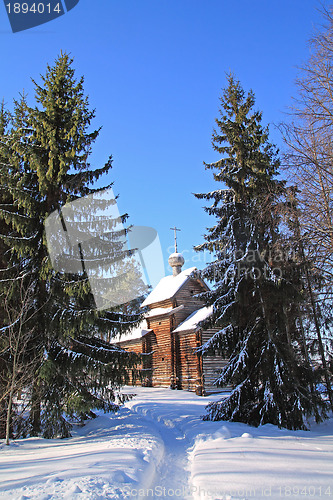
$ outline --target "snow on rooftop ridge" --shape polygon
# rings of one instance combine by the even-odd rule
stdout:
[[[139,339],[148,333],[152,331],[151,329],[148,329],[148,327],[146,319],[143,319],[140,324],[136,327],[133,328],[126,333],[120,335],[120,334],[117,335],[111,339],[111,343],[115,343],[132,340]]]
[[[177,327],[174,331],[175,332],[179,332],[197,329],[199,323],[204,320],[206,319],[212,314],[213,310],[213,306],[205,306],[195,311]]]
[[[181,305],[174,308],[172,306],[165,308],[162,307],[154,308],[148,311],[145,315],[146,318],[151,318],[157,316],[166,315],[170,315],[168,314],[176,312],[184,308],[184,306],[182,303]]]
[[[149,310],[145,315],[146,317],[150,318],[156,316],[165,314],[170,313],[173,309],[173,307],[171,306],[166,308],[160,307]]]
[[[166,300],[172,298],[183,285],[187,280],[192,273],[197,270],[196,266],[183,271],[175,276],[172,275],[162,278],[158,284],[152,292],[148,296],[144,301],[141,306],[142,307]]]

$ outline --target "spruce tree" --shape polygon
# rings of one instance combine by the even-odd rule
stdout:
[[[197,251],[211,251],[215,259],[203,270],[203,276],[214,284],[212,291],[204,292],[203,297],[208,305],[213,305],[213,313],[205,326],[217,326],[219,330],[202,349],[203,353],[219,349],[229,360],[217,378],[217,386],[232,386],[231,395],[208,406],[206,419],[240,421],[256,426],[268,423],[291,429],[306,429],[306,416],[314,414],[318,421],[324,413],[322,400],[313,387],[313,372],[306,362],[299,342],[301,334],[294,305],[302,298],[293,281],[297,265],[286,249],[281,231],[282,222],[281,211],[285,196],[285,183],[277,178],[279,166],[278,151],[269,143],[268,130],[261,125],[262,113],[253,110],[255,99],[252,91],[246,95],[239,82],[229,74],[228,85],[222,93],[220,115],[216,120],[217,128],[213,133],[212,145],[215,151],[222,155],[221,159],[205,166],[214,171],[214,178],[222,187],[207,194],[196,194],[197,198],[211,201],[211,205],[204,209],[216,218],[216,224],[208,230],[203,244],[196,246]]]
[[[91,409],[116,410],[117,400],[121,400],[120,387],[128,381],[129,369],[134,370],[139,358],[110,344],[102,339],[125,331],[138,323],[141,317],[137,307],[116,307],[102,311],[97,309],[81,253],[79,259],[82,269],[72,273],[54,268],[48,252],[45,223],[50,214],[61,214],[61,210],[66,204],[91,195],[97,196],[112,185],[95,188],[97,181],[110,173],[112,158],[101,168],[92,168],[88,161],[92,146],[99,135],[99,129],[93,131],[90,125],[96,113],[89,108],[88,98],[84,95],[83,78],[76,81],[72,58],[62,52],[53,65],[48,67],[40,85],[34,80],[36,105],[30,108],[24,95],[15,104],[9,134],[0,152],[6,157],[1,169],[1,185],[10,196],[10,205],[0,210],[0,216],[8,228],[1,235],[2,243],[11,247],[12,257],[17,263],[17,278],[33,289],[33,301],[28,316],[31,320],[24,326],[34,332],[27,348],[29,356],[39,360],[39,367],[34,376],[33,383],[27,388],[30,399],[30,414],[25,432],[36,435],[42,432],[45,437],[69,436],[72,418],[82,419],[91,414]],[[123,239],[113,241],[116,222],[111,218],[103,221],[105,243],[111,243],[118,260],[129,253],[123,249]],[[105,262],[110,245],[97,245],[95,249],[93,240],[90,244],[96,268]],[[82,217],[83,232],[87,219],[97,227],[99,222],[94,213],[84,213]],[[110,201],[101,200],[98,209],[103,210]],[[67,258],[74,258],[78,255],[70,248]],[[5,278],[11,280],[11,269],[8,265]],[[121,216],[121,222],[125,221],[127,216]]]
[[[8,349],[8,345],[5,338],[0,335],[0,438],[5,438],[6,410],[7,397],[6,390],[8,383],[8,372],[7,367]],[[0,238],[0,323],[0,329],[4,326],[6,314],[3,301],[4,293],[4,288],[1,284],[3,275],[3,271],[7,268],[8,260],[8,248]],[[0,172],[4,165],[5,159],[1,153],[5,143],[9,119],[9,115],[5,108],[3,101],[0,108]],[[0,184],[0,207],[4,208],[8,199],[8,194]],[[6,232],[7,227],[3,220],[0,219],[0,234]]]

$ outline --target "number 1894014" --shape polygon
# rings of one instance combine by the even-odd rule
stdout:
[[[62,11],[60,3],[58,3],[54,6],[49,3],[39,2],[34,3],[30,6],[25,2],[21,3],[17,2],[8,2],[6,6],[8,14],[26,14],[30,13],[35,14],[46,14],[46,13],[50,14],[54,12],[60,14]]]

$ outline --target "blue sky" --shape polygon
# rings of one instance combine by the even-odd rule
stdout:
[[[225,72],[233,71],[246,90],[252,88],[257,98],[256,106],[263,111],[263,122],[270,125],[272,141],[282,148],[280,136],[274,125],[286,119],[285,113],[295,92],[294,82],[298,67],[308,58],[308,40],[322,21],[319,1],[313,0],[80,0],[79,4],[65,15],[43,26],[12,34],[4,6],[0,10],[1,72],[0,97],[11,107],[12,100],[25,88],[33,103],[33,87],[29,77],[39,80],[39,75],[44,73],[47,63],[51,64],[61,50],[71,53],[78,76],[85,75],[85,89],[96,112],[95,126],[103,126],[92,157],[93,166],[101,166],[111,153],[115,161],[110,176],[114,183],[114,190],[119,196],[119,209],[129,213],[131,224],[151,226],[159,233],[166,264],[173,242],[173,234],[169,228],[175,225],[181,229],[179,236],[179,250],[184,251],[187,266],[204,267],[204,257],[194,253],[191,247],[202,242],[205,228],[215,222],[203,212],[201,201],[194,198],[192,192],[205,192],[217,188],[210,171],[205,171],[202,161],[211,162],[218,158],[211,148],[211,135],[218,109],[220,92],[225,83]]]

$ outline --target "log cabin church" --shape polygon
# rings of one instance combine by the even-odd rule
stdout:
[[[199,293],[208,290],[208,286],[200,277],[195,267],[183,270],[184,260],[182,254],[178,253],[176,244],[174,253],[169,256],[169,264],[172,269],[172,275],[164,277],[142,303],[141,307],[149,307],[144,319],[139,326],[116,340],[117,345],[125,349],[138,353],[143,353],[142,376],[140,384],[150,387],[167,387],[192,391],[199,395],[204,395],[220,391],[214,384],[217,374],[228,361],[217,355],[201,355],[196,352],[197,348],[204,344],[218,329],[211,329],[203,330],[198,323],[211,315],[211,308],[203,306],[202,302],[195,296]]]

